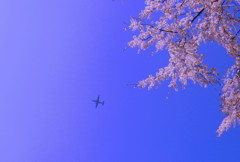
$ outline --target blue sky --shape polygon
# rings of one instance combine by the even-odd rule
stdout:
[[[177,162],[181,161],[198,162],[209,161],[238,162],[240,158],[238,148],[240,144],[239,139],[239,127],[231,129],[218,138],[215,132],[224,117],[220,111],[220,99],[217,92],[213,87],[203,88],[190,83],[185,90],[175,92],[167,87],[168,82],[164,82],[159,88],[150,90],[134,88],[126,85],[137,82],[158,71],[160,67],[167,65],[168,55],[165,50],[152,57],[148,55],[152,52],[146,50],[139,55],[136,49],[130,49],[122,52],[134,33],[122,30],[125,26],[123,22],[129,22],[130,16],[136,16],[144,6],[144,1],[127,1],[123,3],[119,0],[92,1],[80,0],[43,0],[39,1],[23,0],[1,0],[0,5],[0,51],[1,55],[0,64],[0,72],[1,76],[0,85],[0,143],[0,161],[5,162],[140,162]],[[206,54],[205,62],[211,66],[216,67],[223,74],[233,61],[226,53],[224,49],[215,43],[207,43],[200,48],[200,52]],[[99,94],[106,104],[96,109],[92,99],[96,99]]]

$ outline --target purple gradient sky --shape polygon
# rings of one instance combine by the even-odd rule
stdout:
[[[153,57],[148,56],[150,52],[146,51],[138,55],[136,49],[132,49],[122,52],[133,33],[124,31],[124,22],[129,22],[130,16],[136,16],[144,6],[144,1],[125,1],[123,5],[120,0],[91,1],[83,0],[43,0],[39,1],[27,0],[1,0],[0,5],[0,51],[1,55],[0,64],[0,72],[1,76],[0,85],[0,162],[161,162],[177,162],[181,161],[192,162],[214,161],[229,162],[238,162],[240,158],[239,149],[239,127],[231,129],[220,138],[216,138],[216,130],[223,117],[219,109],[219,96],[212,86],[206,89],[190,84],[185,91],[174,92],[167,88],[167,81],[158,90],[136,89],[125,85],[145,78],[150,74],[154,74],[159,68],[167,64],[168,56],[165,50]],[[224,49],[216,44],[206,44],[201,47],[200,51],[206,54],[206,63],[217,67],[222,74],[231,64],[233,60],[226,54]],[[96,109],[91,100],[95,98],[101,94],[101,99],[105,101],[105,105]]]

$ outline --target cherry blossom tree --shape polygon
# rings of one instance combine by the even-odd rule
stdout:
[[[159,69],[155,76],[150,75],[145,80],[139,81],[138,86],[143,88],[147,86],[150,89],[165,80],[170,80],[169,87],[173,87],[177,91],[180,84],[185,87],[189,79],[201,86],[206,87],[213,84],[219,83],[219,74],[215,68],[210,68],[203,63],[204,54],[201,54],[197,51],[200,45],[209,41],[215,41],[225,48],[228,54],[233,58],[235,63],[228,70],[222,79],[223,84],[221,96],[221,111],[226,114],[226,117],[224,118],[217,131],[218,135],[219,136],[238,121],[240,124],[240,85],[239,81],[240,69],[240,46],[239,42],[240,24],[240,0],[145,0],[146,7],[140,13],[139,17],[135,18],[131,18],[128,28],[133,31],[137,31],[138,35],[133,35],[133,40],[128,43],[128,46],[132,48],[136,47],[140,50],[145,50],[150,46],[155,46],[154,54],[161,50],[166,49],[170,55],[169,64],[165,67]]]

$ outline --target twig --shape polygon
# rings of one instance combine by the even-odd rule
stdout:
[[[193,19],[191,22],[193,22],[201,13],[202,15],[202,11],[203,12],[205,8],[204,8],[199,12],[198,13]]]

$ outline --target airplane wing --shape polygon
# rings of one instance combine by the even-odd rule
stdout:
[[[98,102],[99,102],[100,96],[98,96],[97,101]]]
[[[96,107],[97,107],[99,103],[98,100],[93,100],[91,101],[96,103]]]
[[[100,97],[99,95],[97,99],[98,100],[91,100],[96,103],[96,109],[99,103],[102,104],[104,104],[99,101]]]
[[[97,107],[99,103],[100,102],[96,102],[96,109]]]

